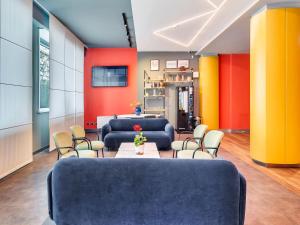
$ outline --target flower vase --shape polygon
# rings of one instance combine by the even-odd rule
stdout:
[[[141,112],[142,111],[140,106],[136,106],[135,110],[135,114],[138,116],[140,116]]]
[[[144,145],[138,145],[140,146],[135,146],[135,153],[138,155],[143,155],[144,153]]]

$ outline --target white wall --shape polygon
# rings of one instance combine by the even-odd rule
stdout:
[[[32,61],[32,0],[0,0],[0,179],[32,161]],[[80,40],[76,37],[54,17],[50,15],[50,80],[50,150],[54,149],[52,134],[57,131],[64,130],[69,130],[69,127],[74,124],[79,124],[83,126],[83,115],[84,111],[83,96],[83,81],[84,47]]]
[[[83,80],[84,58],[84,46],[79,39],[74,36],[70,31],[53,16],[50,16],[50,56],[51,60],[50,65],[50,137],[50,151],[55,148],[52,136],[54,132],[66,130],[69,131],[69,127],[75,124],[83,125],[83,115],[84,111],[83,102]]]
[[[1,178],[16,170],[32,161],[32,0],[0,0],[0,178]]]

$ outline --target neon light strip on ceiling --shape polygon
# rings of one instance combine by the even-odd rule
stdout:
[[[154,32],[155,35],[162,38],[174,43],[182,46],[188,48],[195,40],[207,26],[217,13],[223,6],[228,0],[223,0],[219,6],[218,6],[210,0],[206,0],[208,4],[214,8],[214,9],[190,18],[180,21],[172,25],[159,29],[155,31]],[[194,20],[208,15],[210,15],[208,18],[197,32],[188,43],[184,43],[174,39],[166,36],[161,33],[162,32],[171,29],[173,29],[183,24],[190,22]]]

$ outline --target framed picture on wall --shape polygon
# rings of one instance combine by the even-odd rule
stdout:
[[[159,71],[160,61],[157,59],[152,59],[154,60],[150,60],[150,70],[153,71]]]
[[[166,69],[176,69],[177,67],[177,60],[167,60],[166,63]]]
[[[178,68],[179,68],[183,67],[187,69],[188,67],[189,69],[189,60],[178,60]]]

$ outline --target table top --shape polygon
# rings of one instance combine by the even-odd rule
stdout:
[[[121,143],[121,145],[115,157],[116,158],[160,158],[159,152],[157,148],[156,143],[148,142],[147,141],[144,145],[144,154],[142,155],[138,155],[135,153],[134,144],[135,143],[129,142],[131,143],[127,142],[125,143]]]
[[[117,115],[117,118],[140,118],[153,117],[157,117],[157,114],[142,114],[138,115],[134,114],[124,114],[120,115]]]

